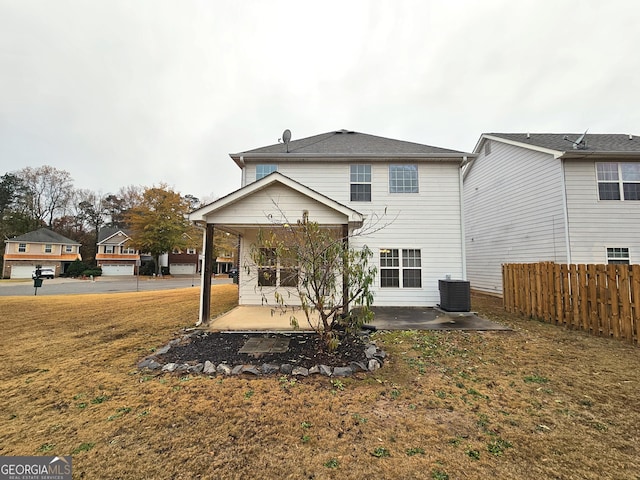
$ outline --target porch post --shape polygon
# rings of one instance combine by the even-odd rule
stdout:
[[[202,277],[201,294],[200,317],[198,324],[208,323],[210,319],[211,287],[211,282],[214,240],[214,224],[208,224],[207,222],[206,228],[204,246],[203,270]]]
[[[349,284],[348,286],[349,278],[347,272],[347,258],[345,254],[343,257],[343,277],[342,281],[343,285],[343,301],[349,298]],[[348,239],[349,231],[348,224],[344,224],[342,227],[342,236],[343,248],[345,252],[348,250]],[[347,314],[349,311],[349,302],[347,301],[344,305],[343,314]]]

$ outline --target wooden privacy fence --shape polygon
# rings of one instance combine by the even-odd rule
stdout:
[[[621,339],[638,344],[640,336],[640,265],[558,264],[551,262],[524,264],[506,264],[502,265],[503,285],[503,298],[505,309],[513,313],[519,313],[540,319],[546,322],[586,331],[594,335]]]

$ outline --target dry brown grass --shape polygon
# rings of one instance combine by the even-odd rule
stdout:
[[[514,332],[476,333],[452,332],[399,332],[376,334],[377,340],[389,354],[389,362],[376,374],[338,381],[325,378],[209,378],[189,376],[150,375],[136,371],[135,363],[153,349],[166,343],[181,327],[194,325],[197,315],[198,289],[84,296],[0,298],[1,344],[0,455],[74,454],[74,478],[175,479],[212,478],[338,478],[343,479],[488,478],[637,479],[640,471],[639,433],[640,417],[640,349],[616,341],[597,338],[504,314],[497,299],[474,296],[474,307],[489,318],[510,324]],[[233,285],[213,287],[213,307],[222,310],[232,307],[238,294]]]

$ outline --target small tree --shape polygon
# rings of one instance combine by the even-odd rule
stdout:
[[[348,247],[347,240],[335,229],[326,228],[305,219],[293,225],[288,224],[259,231],[257,243],[252,246],[251,256],[257,270],[258,284],[265,299],[264,287],[275,287],[274,297],[278,307],[284,312],[292,312],[290,319],[292,326],[297,327],[299,322],[295,316],[296,307],[303,312],[308,323],[323,339],[328,350],[335,350],[339,343],[337,329],[353,333],[374,317],[370,308],[373,301],[371,288],[377,271],[376,267],[368,264],[373,252],[367,247],[356,249]],[[347,288],[343,288],[343,279],[347,280]]]

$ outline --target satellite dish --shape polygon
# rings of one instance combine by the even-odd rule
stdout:
[[[588,130],[587,128],[587,130],[574,141],[574,140],[569,139],[567,135],[564,136],[563,139],[572,143],[574,149],[585,149],[586,147],[585,137],[586,137]]]
[[[286,152],[289,153],[289,145],[291,138],[291,131],[288,129],[287,129],[283,132],[282,139],[286,146]]]

